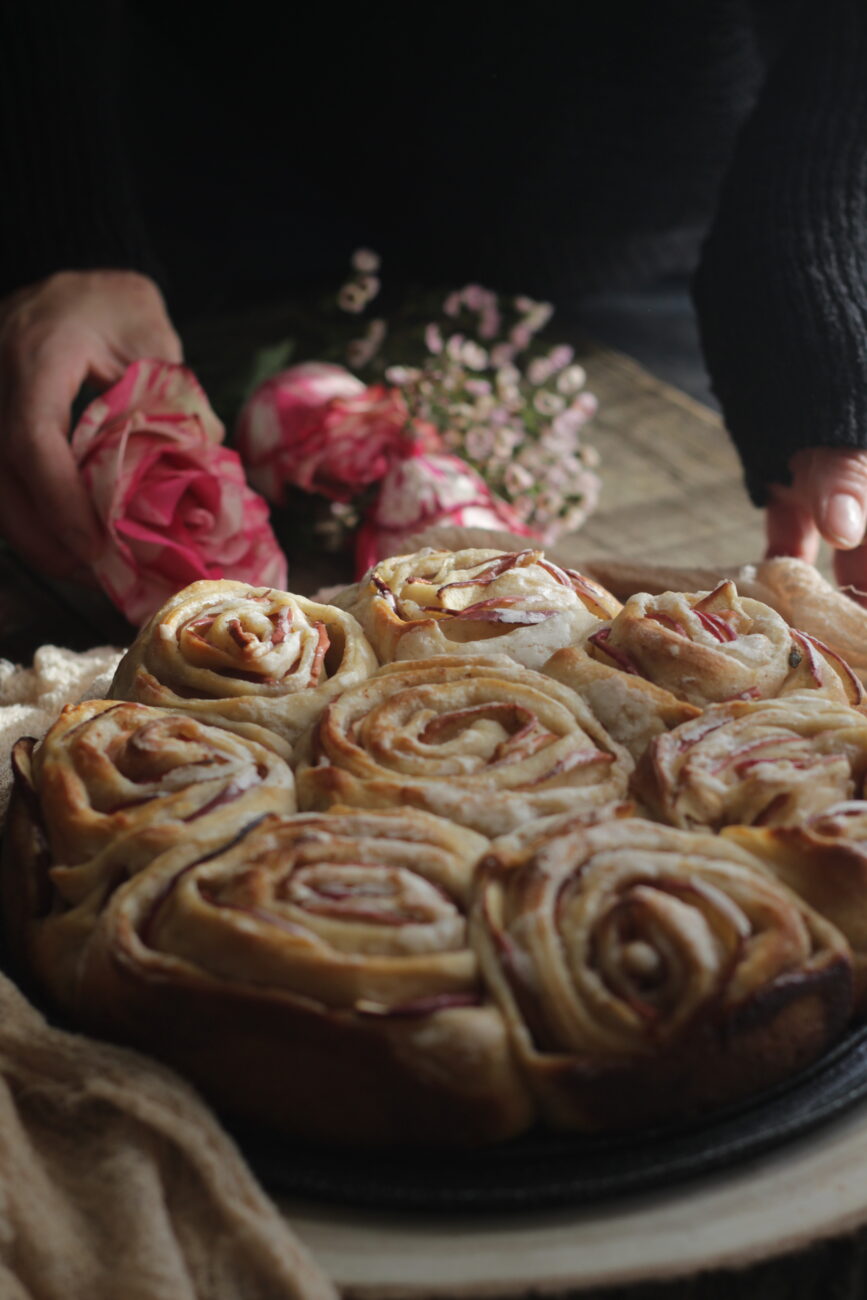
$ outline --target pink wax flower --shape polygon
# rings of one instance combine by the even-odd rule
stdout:
[[[121,380],[87,407],[72,436],[72,448],[82,478],[104,530],[104,547],[93,568],[104,589],[132,623],[142,623],[179,589],[195,580],[228,577],[258,585],[284,587],[287,576],[286,561],[270,529],[267,503],[248,487],[238,454],[221,445],[225,432],[194,375],[185,367],[146,359],[130,366]]]
[[[441,443],[433,425],[412,418],[404,395],[399,389],[379,384],[367,387],[340,366],[311,363],[290,368],[263,384],[249,400],[240,416],[238,444],[252,481],[269,499],[283,503],[287,484],[342,502],[349,501],[366,487],[381,480],[394,460],[414,444],[436,449]]]
[[[503,530],[530,537],[538,536],[507,503],[494,495],[481,477],[461,457],[418,450],[414,454],[394,463],[384,478],[376,501],[364,520],[356,541],[356,566],[359,576],[381,559],[401,552],[404,541],[430,527],[453,525]]]

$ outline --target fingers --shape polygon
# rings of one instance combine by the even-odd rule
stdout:
[[[89,565],[99,553],[102,532],[82,483],[68,440],[71,405],[87,370],[86,354],[56,357],[51,349],[44,349],[22,364],[5,389],[2,408],[3,458],[15,481],[25,485],[33,510],[32,517],[48,543],[62,547],[67,557],[66,568]],[[20,510],[14,513],[19,534],[23,524],[31,553],[33,525],[20,520]],[[2,515],[6,528],[11,506],[6,493],[6,508]]]
[[[839,586],[853,599],[859,604],[867,606],[867,543],[855,548],[836,551],[834,557],[834,572]]]
[[[179,364],[183,361],[183,351],[180,339],[172,325],[159,289],[150,279],[134,273],[113,273],[123,282],[120,288],[124,298],[125,309],[121,328],[114,343],[115,351],[124,367],[134,360],[153,359]]]
[[[56,416],[36,412],[29,418],[21,418],[17,457],[13,463],[16,477],[28,485],[28,494],[38,501],[37,518],[41,517],[43,530],[53,534],[80,565],[87,565],[97,557],[101,548],[101,532],[94,512],[82,483],[66,435],[66,431]],[[13,414],[9,422],[14,424],[19,417]]]
[[[773,486],[767,512],[768,555],[791,555],[815,563],[821,537],[834,549],[834,569],[838,584],[860,603],[867,605],[867,452],[836,448],[814,448],[798,452],[791,461],[792,482],[789,487]]]
[[[820,535],[810,509],[786,488],[774,487],[766,511],[766,531],[767,543],[766,558],[781,556],[793,556],[814,564],[819,552]]]
[[[80,567],[75,554],[47,529],[41,519],[41,514],[25,484],[11,473],[3,472],[0,476],[0,518],[3,522],[3,533],[16,552],[37,570],[52,577],[63,578],[72,576]]]
[[[816,448],[797,453],[792,462],[793,479],[792,490],[799,501],[808,508],[822,537],[837,550],[846,550],[861,546],[867,525],[867,452],[835,448]]]
[[[59,576],[90,565],[102,547],[101,529],[80,478],[68,440],[72,405],[85,380],[105,387],[119,380],[130,363],[147,357],[179,364],[183,352],[156,284],[135,272],[62,272],[0,303],[0,530],[35,567]]]

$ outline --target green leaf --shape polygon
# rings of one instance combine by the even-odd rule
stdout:
[[[231,441],[238,416],[245,403],[259,385],[285,368],[296,350],[295,339],[284,339],[278,343],[261,348],[253,354],[251,360],[244,366],[238,365],[234,370],[221,348],[212,359],[215,369],[218,364],[222,367],[217,372],[219,378],[212,385],[211,396],[214,407],[224,421]]]
[[[286,368],[296,349],[295,339],[285,339],[277,343],[263,348],[254,355],[245,383],[243,401],[245,402],[258,386]]]

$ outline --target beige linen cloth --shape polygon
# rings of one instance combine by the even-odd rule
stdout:
[[[195,1092],[169,1070],[135,1053],[50,1027],[7,978],[0,974],[0,1300],[336,1300],[337,1293],[251,1175],[236,1148]],[[46,645],[37,652],[32,669],[21,669],[0,659],[0,798],[5,811],[9,784],[8,749],[20,735],[41,736],[67,701],[104,694],[120,652],[104,647],[80,654]]]

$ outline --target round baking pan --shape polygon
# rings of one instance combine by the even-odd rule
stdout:
[[[536,1131],[510,1142],[473,1151],[418,1148],[361,1151],[308,1145],[246,1126],[230,1125],[230,1129],[257,1175],[270,1191],[341,1204],[393,1210],[447,1211],[457,1209],[481,1212],[583,1204],[664,1186],[748,1159],[805,1133],[836,1116],[867,1093],[867,1026],[860,1026],[804,1072],[753,1099],[686,1125],[625,1134],[590,1136]]]

